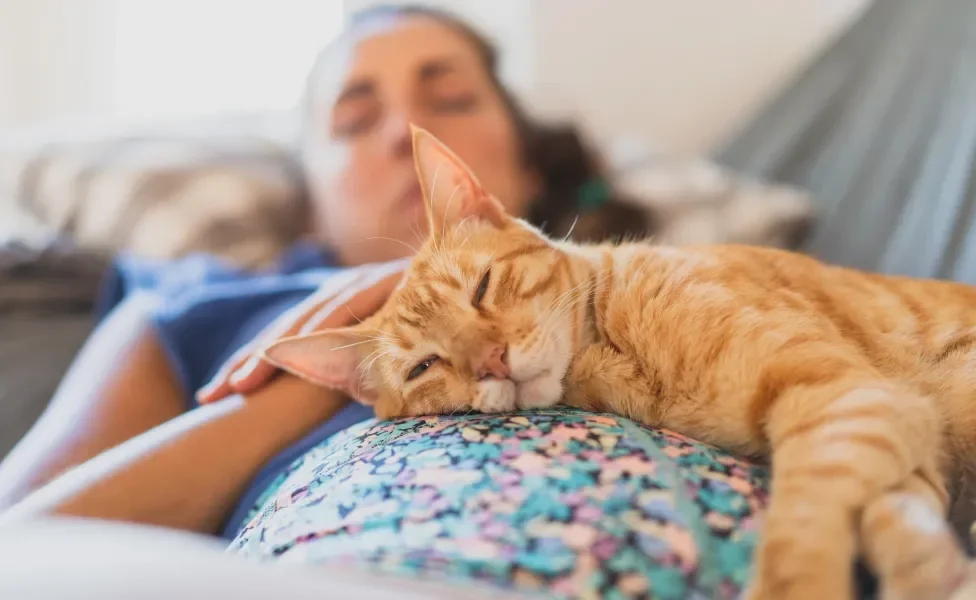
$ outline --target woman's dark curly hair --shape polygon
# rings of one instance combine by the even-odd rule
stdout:
[[[442,9],[421,5],[372,5],[352,15],[346,30],[355,30],[361,25],[379,18],[422,17],[435,20],[459,33],[473,45],[492,83],[500,95],[514,122],[523,160],[541,178],[540,195],[530,206],[528,220],[544,229],[550,236],[567,237],[576,241],[600,241],[619,238],[637,238],[646,236],[653,225],[647,210],[639,208],[615,192],[607,180],[605,170],[596,153],[587,147],[577,128],[570,124],[542,124],[532,119],[500,79],[498,50],[487,38],[458,17]]]

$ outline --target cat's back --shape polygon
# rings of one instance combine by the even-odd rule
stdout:
[[[611,249],[614,295],[607,298],[606,314],[620,325],[657,322],[666,327],[631,327],[633,335],[643,331],[663,331],[678,339],[668,341],[686,345],[707,336],[741,336],[755,330],[784,335],[800,330],[821,332],[825,339],[837,339],[857,346],[878,366],[892,372],[921,368],[961,345],[976,344],[976,288],[959,283],[881,275],[828,265],[802,254],[770,248],[733,245],[671,247],[628,243]]]

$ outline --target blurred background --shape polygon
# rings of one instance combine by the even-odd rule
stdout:
[[[743,0],[736,2],[645,0],[445,0],[434,3],[451,9],[486,31],[503,48],[506,79],[539,113],[585,118],[593,129],[608,134],[631,134],[678,153],[709,152],[820,50],[827,46],[867,5],[869,0]],[[0,0],[0,129],[37,124],[114,119],[160,119],[228,111],[243,112],[289,109],[294,103],[317,50],[339,32],[347,15],[374,2],[351,0]]]

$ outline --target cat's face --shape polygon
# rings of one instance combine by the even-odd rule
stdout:
[[[450,151],[428,133],[416,129],[414,140],[415,161],[429,209],[430,235],[413,260],[401,284],[381,310],[359,325],[282,341],[268,349],[266,356],[284,369],[328,387],[339,389],[366,403],[373,404],[379,418],[469,411],[495,412],[554,405],[562,396],[562,379],[570,363],[578,332],[583,290],[573,288],[570,258],[532,227],[505,214],[501,204],[482,190],[475,177]]]

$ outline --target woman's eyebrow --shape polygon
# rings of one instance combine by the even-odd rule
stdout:
[[[374,84],[372,80],[360,80],[353,82],[346,86],[337,99],[336,104],[362,97],[374,94]]]
[[[450,73],[456,71],[456,59],[451,57],[430,60],[421,65],[419,72],[419,79],[422,81],[428,81]]]

